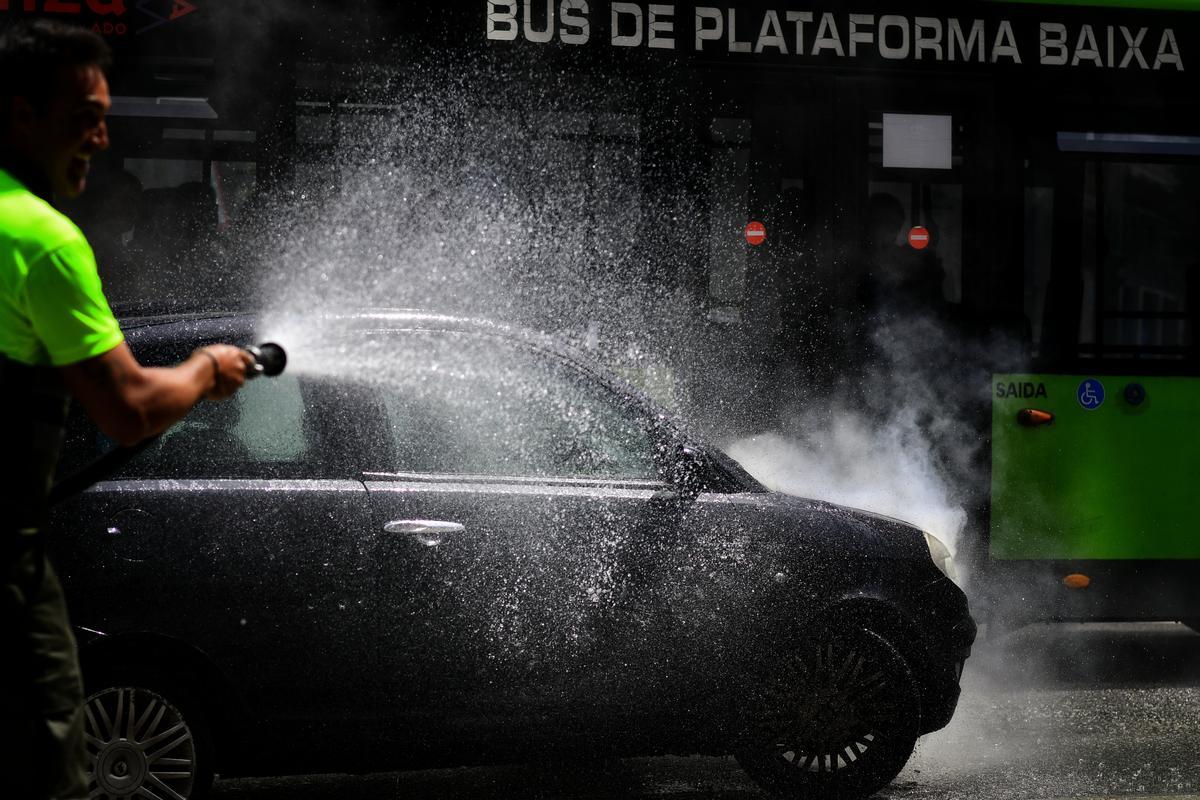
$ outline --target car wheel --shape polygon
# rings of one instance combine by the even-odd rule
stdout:
[[[912,753],[919,732],[921,700],[908,664],[892,645],[876,633],[862,628],[826,634],[802,647],[797,657],[768,675],[747,694],[743,711],[743,730],[736,756],[745,771],[768,792],[788,798],[864,798],[888,784],[901,770]]]
[[[85,699],[85,739],[91,766],[89,777],[89,797],[111,799],[133,797],[192,800],[206,796],[213,780],[211,740],[207,723],[197,704],[184,692],[166,682],[151,680],[100,681]]]

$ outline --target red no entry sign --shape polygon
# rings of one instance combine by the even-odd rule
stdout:
[[[745,226],[744,233],[747,242],[751,245],[757,246],[766,240],[766,229],[762,222],[752,221]]]
[[[908,242],[913,248],[918,250],[926,248],[930,243],[931,238],[928,229],[922,226],[915,226],[910,231],[908,235]]]

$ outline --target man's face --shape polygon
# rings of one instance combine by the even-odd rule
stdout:
[[[53,96],[43,108],[37,108],[17,97],[13,108],[12,133],[17,150],[45,175],[56,197],[76,198],[85,188],[90,158],[109,146],[105,117],[111,106],[108,84],[101,69],[95,65],[60,68]]]

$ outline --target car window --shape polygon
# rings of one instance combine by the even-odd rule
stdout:
[[[639,415],[624,407],[616,393],[556,357],[494,337],[454,333],[415,332],[387,338],[387,371],[383,396],[396,454],[390,471],[508,476],[563,477],[606,479],[657,479],[653,441]]]
[[[127,467],[126,474],[147,477],[267,477],[277,474],[293,475],[309,456],[309,443],[304,431],[302,415],[303,406],[298,378],[284,374],[272,380],[261,379],[248,382],[237,394],[225,401],[200,403],[183,419],[173,426]]]
[[[115,478],[228,478],[323,477],[328,458],[322,458],[312,433],[314,426],[307,417],[302,383],[297,377],[285,374],[275,378],[250,381],[233,398],[218,402],[201,402],[190,413],[150,444],[145,450],[110,477]],[[60,476],[73,472],[114,446],[81,412],[73,417],[59,470]]]

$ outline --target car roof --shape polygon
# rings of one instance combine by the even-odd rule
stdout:
[[[588,353],[571,346],[558,337],[519,326],[485,319],[411,308],[367,308],[359,310],[312,315],[311,322],[318,325],[323,321],[336,324],[339,333],[347,334],[409,330],[445,331],[492,335],[520,341],[540,349],[549,351],[630,397],[664,415],[671,416],[642,392],[628,383]],[[199,312],[180,312],[158,313],[121,318],[121,328],[134,341],[184,339],[197,342],[226,340],[238,342],[254,335],[262,322],[271,318],[269,313],[211,311]],[[289,343],[281,341],[285,349]]]

